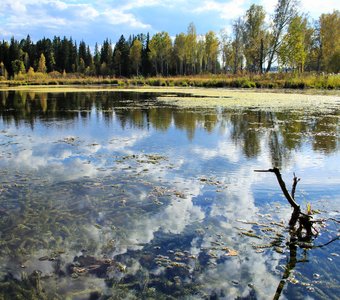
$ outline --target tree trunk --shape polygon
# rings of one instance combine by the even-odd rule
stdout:
[[[263,65],[264,51],[264,47],[263,40],[261,37],[260,48],[260,60],[259,62],[260,74],[264,73],[263,72]]]

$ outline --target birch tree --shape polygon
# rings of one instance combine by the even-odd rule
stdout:
[[[205,36],[205,49],[207,60],[207,71],[208,71],[212,73],[216,73],[217,58],[219,53],[219,41],[217,37],[213,31],[209,31]]]
[[[135,39],[132,44],[131,48],[130,49],[130,60],[131,66],[134,72],[138,77],[139,74],[139,68],[141,64],[142,52],[142,46],[143,48],[141,41],[137,39]]]
[[[221,38],[220,41],[220,49],[222,61],[222,68],[224,71],[226,73],[232,69],[232,42],[231,38],[226,31],[227,30],[222,30],[220,33]]]
[[[184,33],[177,34],[174,42],[174,55],[175,57],[177,74],[182,75],[184,74],[185,51],[186,36]]]
[[[194,24],[195,23],[190,23],[188,27],[186,39],[186,62],[187,64],[186,73],[193,74],[195,73],[196,57],[197,37],[196,28]]]
[[[166,32],[162,32],[154,35],[150,41],[149,46],[150,51],[149,54],[151,61],[153,62],[156,74],[160,73],[162,75],[168,75],[168,69],[171,56],[172,44],[171,39],[168,33]]]
[[[247,11],[245,16],[244,33],[244,52],[246,60],[246,66],[249,72],[261,72],[262,68],[264,52],[264,46],[265,32],[264,28],[265,24],[265,12],[263,7],[258,5],[253,4]]]
[[[304,71],[304,67],[307,55],[306,34],[307,36],[307,20],[299,16],[295,16],[291,21],[286,35],[284,36],[283,41],[279,50],[279,56],[282,63],[284,65],[298,71],[300,73]]]
[[[292,19],[297,15],[297,0],[278,0],[275,10],[271,28],[272,32],[271,33],[271,37],[269,47],[266,72],[269,72],[275,59],[282,41],[282,37],[286,28],[289,24]]]
[[[340,11],[337,10],[330,14],[322,14],[320,18],[320,28],[321,52],[321,64],[324,71],[337,73],[340,72]]]
[[[232,43],[232,49],[233,69],[233,73],[235,74],[240,70],[242,70],[243,62],[243,39],[244,23],[241,17],[234,21],[233,28],[234,39]]]

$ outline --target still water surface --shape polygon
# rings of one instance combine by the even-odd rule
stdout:
[[[272,299],[276,293],[282,299],[336,299],[340,292],[339,221],[340,187],[340,102],[327,109],[270,108],[238,107],[179,107],[156,100],[161,93],[108,92],[74,93],[11,92],[0,92],[0,298],[9,299],[173,299]],[[300,179],[295,198],[304,209],[307,203],[320,213],[314,218],[326,220],[322,225],[315,225],[320,234],[314,240],[297,245],[287,229],[292,209],[283,197],[273,173],[255,173],[254,169],[267,169],[273,166],[279,167],[289,187],[295,172]]]

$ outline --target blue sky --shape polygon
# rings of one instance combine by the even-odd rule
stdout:
[[[151,35],[157,32],[167,31],[172,37],[181,32],[186,32],[189,23],[193,21],[199,34],[204,34],[210,30],[217,32],[225,28],[230,31],[232,20],[244,14],[251,4],[256,3],[264,6],[269,16],[273,11],[276,1],[272,0],[205,0],[201,1],[193,0],[119,0],[107,1],[101,0],[97,1],[79,0],[0,0],[0,39],[8,40],[13,36],[18,39],[25,38],[29,33],[34,42],[43,37],[66,36],[78,41],[83,40],[92,46],[97,42],[101,44],[104,39],[109,38],[115,43],[121,34],[125,35],[150,32]],[[309,14],[312,18],[317,19],[321,13],[328,13],[336,9],[340,10],[340,0],[300,0],[300,11]]]

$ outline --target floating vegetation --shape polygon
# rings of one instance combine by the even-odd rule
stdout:
[[[139,155],[133,154],[134,155],[129,155],[121,157],[117,160],[118,162],[134,160],[139,163],[144,164],[142,163],[149,164],[158,164],[163,163],[163,162],[168,160],[166,156],[164,156],[157,154],[143,154]]]
[[[251,231],[241,231],[240,234],[246,236],[259,239],[262,239],[261,236],[257,235],[250,230]]]

